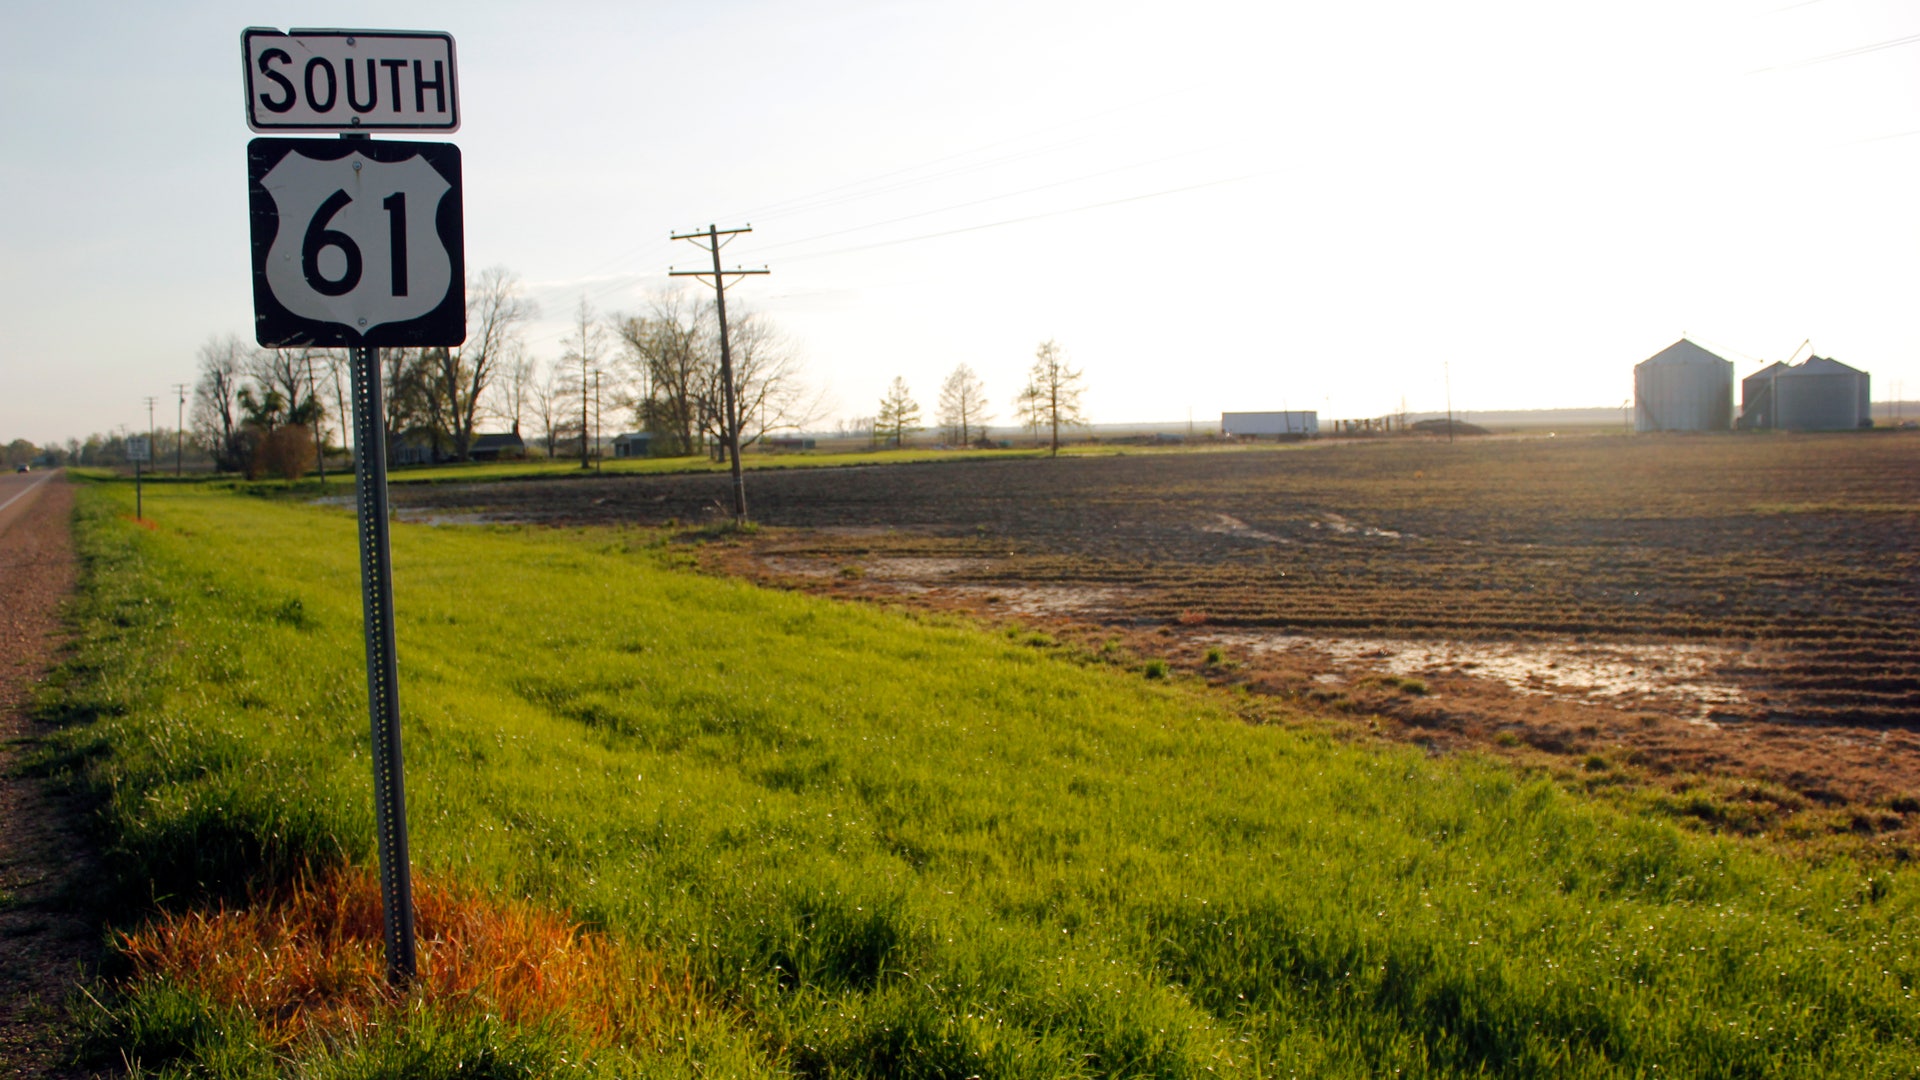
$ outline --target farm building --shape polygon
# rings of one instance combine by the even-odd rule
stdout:
[[[438,463],[443,457],[437,444],[438,440],[430,430],[418,427],[399,433],[388,440],[388,456],[392,464],[397,466],[416,465],[428,465]]]
[[[653,434],[648,432],[631,432],[617,435],[612,441],[613,454],[614,458],[644,458],[650,455]]]
[[[469,459],[476,461],[495,461],[505,459],[524,459],[527,455],[524,440],[516,433],[488,433],[477,435],[469,449]]]
[[[1870,375],[1832,359],[1813,356],[1797,366],[1778,362],[1742,380],[1740,428],[1758,430],[1846,430],[1870,426]]]
[[[1732,428],[1733,364],[1684,338],[1637,365],[1634,370],[1634,422],[1635,432],[1704,431],[1724,431]]]
[[[1317,435],[1319,430],[1317,411],[1302,411],[1254,412],[1223,412],[1221,419],[1221,432],[1223,436],[1297,438]]]

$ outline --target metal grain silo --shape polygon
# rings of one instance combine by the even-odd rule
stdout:
[[[1733,364],[1683,338],[1635,367],[1635,428],[1636,432],[1689,431],[1725,431],[1732,426],[1733,384]]]
[[[1741,429],[1767,430],[1774,428],[1776,416],[1775,379],[1781,373],[1793,369],[1785,362],[1776,362],[1741,380],[1741,409],[1737,425]]]
[[[1785,430],[1849,430],[1870,425],[1870,379],[1868,374],[1832,359],[1814,356],[1801,364],[1776,373],[1772,379],[1775,407],[1774,426]]]

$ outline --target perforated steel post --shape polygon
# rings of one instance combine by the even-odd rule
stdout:
[[[399,986],[413,979],[417,972],[401,736],[390,561],[384,405],[376,348],[350,349],[356,456],[356,481],[373,767],[375,816],[382,892],[388,982]]]

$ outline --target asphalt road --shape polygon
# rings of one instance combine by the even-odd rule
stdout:
[[[59,475],[59,470],[47,470],[23,474],[11,472],[0,474],[0,537],[4,537],[13,523],[21,519],[43,490],[44,485]]]

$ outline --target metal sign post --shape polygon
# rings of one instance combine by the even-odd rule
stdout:
[[[249,126],[258,131],[339,132],[341,140],[258,138],[249,143],[248,161],[256,342],[265,347],[346,347],[350,352],[357,504],[377,835],[388,981],[401,986],[417,977],[417,965],[400,720],[390,547],[385,418],[378,348],[460,346],[466,338],[464,252],[460,153],[453,144],[374,141],[364,132],[385,129],[453,131],[459,124],[452,37],[441,33],[353,30],[274,30],[254,27],[242,35]]]
[[[388,980],[396,985],[412,980],[417,974],[397,673],[391,575],[384,408],[377,349],[357,346],[349,351],[355,429],[357,510],[373,758],[375,818],[383,904]]]

